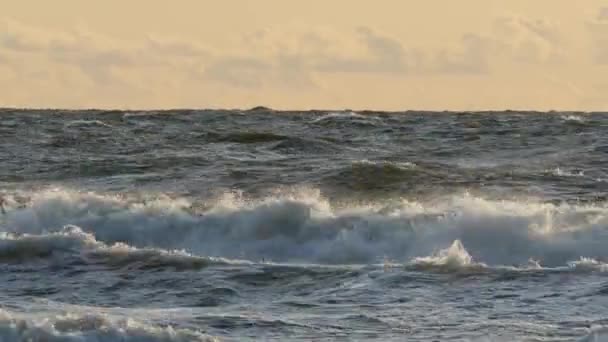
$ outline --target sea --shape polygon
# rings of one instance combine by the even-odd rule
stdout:
[[[1,109],[0,118],[0,342],[229,341],[608,341],[608,113],[556,112],[473,112],[279,111],[258,107],[248,110],[190,110],[134,111]]]

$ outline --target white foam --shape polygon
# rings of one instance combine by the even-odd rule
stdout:
[[[581,257],[579,260],[568,262],[569,266],[574,269],[584,271],[593,271],[608,272],[608,264],[596,260],[592,258]]]
[[[526,265],[531,257],[544,267],[564,267],[571,261],[589,257],[600,262],[608,260],[608,208],[604,205],[558,205],[523,199],[504,201],[491,200],[464,194],[423,201],[392,200],[380,203],[336,206],[323,197],[317,189],[283,191],[259,200],[247,199],[237,193],[224,195],[197,212],[189,200],[164,196],[113,196],[57,189],[28,194],[29,200],[25,207],[20,207],[14,198],[7,198],[7,213],[3,218],[3,230],[18,233],[39,234],[57,232],[65,225],[76,225],[107,246],[122,243],[141,249],[184,250],[194,255],[279,262],[342,264],[381,263],[384,257],[404,264],[418,257],[428,256],[458,240],[474,260],[491,266],[504,265]]]
[[[582,123],[586,121],[586,118],[583,117],[579,115],[564,115],[560,116],[560,118],[565,121],[575,122]]]
[[[353,164],[356,165],[367,165],[381,167],[393,167],[404,170],[410,170],[416,167],[416,164],[411,162],[399,162],[377,161],[373,161],[366,159],[362,159],[364,160],[359,160],[354,162]]]
[[[556,176],[563,177],[583,177],[585,176],[583,171],[572,171],[564,170],[558,167],[550,171],[550,173]]]
[[[444,267],[452,269],[474,266],[485,267],[483,264],[475,264],[471,256],[459,240],[455,240],[448,248],[439,251],[432,256],[426,257],[419,257],[414,259],[413,264],[420,266],[427,266]]]
[[[109,128],[113,126],[111,125],[99,120],[74,120],[69,122],[64,126],[68,127],[79,126],[98,126],[107,127]]]
[[[13,342],[43,342],[47,341],[62,342],[93,341],[98,342],[113,341],[147,342],[160,341],[164,342],[209,341],[220,341],[216,338],[211,337],[196,331],[185,329],[175,329],[171,326],[163,327],[141,323],[131,319],[119,319],[100,314],[90,314],[84,315],[68,314],[57,316],[49,316],[30,314],[19,314],[0,309],[0,341]]]
[[[333,112],[321,116],[312,120],[313,123],[317,123],[330,120],[349,120],[365,122],[366,121],[377,121],[381,118],[374,116],[368,115],[364,115],[354,112]]]

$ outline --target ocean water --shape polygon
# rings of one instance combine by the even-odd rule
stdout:
[[[518,112],[456,113],[414,112],[395,113],[339,111],[280,112],[259,108],[247,111],[229,110],[138,112],[0,110],[0,341],[559,341],[608,341],[608,115],[600,113]]]

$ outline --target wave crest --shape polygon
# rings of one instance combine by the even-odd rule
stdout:
[[[371,115],[365,115],[353,112],[335,112],[331,113],[325,114],[314,119],[311,123],[318,125],[327,126],[349,126],[349,125],[361,127],[374,127],[381,123],[382,121],[380,117]]]
[[[456,240],[447,248],[439,251],[432,256],[424,257],[418,257],[414,259],[413,264],[416,266],[424,268],[427,267],[433,267],[446,268],[451,270],[454,269],[460,269],[466,267],[486,267],[486,265],[479,263],[474,263],[472,257],[465,248],[460,240]]]
[[[581,257],[579,260],[569,262],[568,265],[572,268],[576,270],[585,271],[591,271],[608,272],[608,264],[604,263],[592,258]]]
[[[608,209],[604,204],[589,205],[553,204],[524,200],[496,201],[465,194],[424,201],[412,201],[397,199],[365,204],[339,205],[331,202],[314,189],[283,192],[261,199],[248,199],[231,193],[202,205],[189,199],[164,196],[113,196],[60,189],[34,193],[21,204],[15,198],[7,200],[7,212],[3,218],[2,229],[19,235],[61,233],[56,227],[75,225],[83,229],[82,234],[92,234],[94,240],[108,248],[119,242],[138,249],[163,250],[184,250],[192,254],[237,259],[336,264],[355,264],[380,262],[385,258],[405,263],[418,257],[428,256],[457,240],[466,247],[466,252],[477,262],[489,265],[524,265],[532,258],[544,267],[564,267],[570,261],[589,257],[600,263],[608,259],[608,230]],[[52,236],[59,249],[71,243],[80,248],[86,244],[83,239],[73,242],[60,242],[66,236]],[[464,251],[458,243],[447,255],[462,255]]]

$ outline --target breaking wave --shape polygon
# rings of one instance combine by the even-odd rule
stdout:
[[[6,196],[6,212],[0,224],[4,233],[0,242],[0,257],[5,259],[49,256],[58,251],[87,251],[87,256],[103,256],[113,262],[131,263],[135,260],[154,260],[174,266],[185,264],[200,267],[210,262],[224,259],[201,258],[194,255],[242,260],[265,260],[275,262],[334,264],[359,264],[376,263],[386,259],[401,263],[415,262],[421,265],[480,265],[499,266],[528,265],[531,258],[542,267],[602,268],[608,257],[608,209],[604,204],[586,205],[563,204],[559,205],[528,200],[495,201],[466,194],[425,201],[389,200],[382,203],[339,205],[332,203],[315,190],[303,190],[281,193],[261,199],[249,199],[230,193],[206,203],[160,195],[155,197],[115,196],[55,189],[18,196]],[[435,252],[451,245],[445,252]]]
[[[449,248],[443,249],[431,256],[425,257],[419,257],[414,259],[413,264],[414,266],[424,268],[428,267],[433,268],[439,268],[451,270],[473,267],[478,268],[476,267],[483,268],[487,266],[485,264],[473,262],[473,259],[463,245],[461,241],[455,240]]]
[[[608,272],[608,264],[604,263],[592,258],[581,257],[579,260],[569,262],[569,266],[575,270],[588,271],[595,271]]]
[[[13,313],[0,309],[0,341],[15,342],[20,341],[41,342],[46,341],[65,342],[88,341],[102,342],[107,341],[151,341],[174,342],[199,341],[220,341],[217,339],[189,329],[175,329],[169,326],[165,327],[144,324],[131,319],[113,319],[109,316],[92,314],[86,315],[78,315],[70,314],[54,317],[39,317],[33,314],[24,315]]]
[[[0,260],[5,262],[16,261],[22,262],[36,259],[77,258],[81,262],[101,264],[113,267],[124,267],[143,268],[172,267],[179,270],[188,269],[197,269],[214,264],[228,263],[228,261],[219,259],[198,257],[179,250],[172,251],[150,248],[136,248],[123,243],[116,243],[112,245],[107,245],[96,240],[93,234],[84,232],[77,226],[67,226],[56,232],[37,235],[25,234],[19,235],[4,233],[0,235]]]

